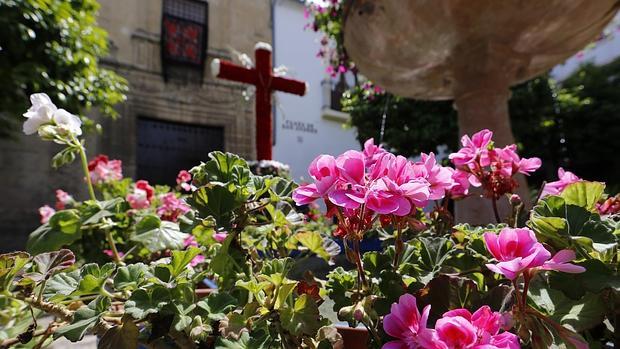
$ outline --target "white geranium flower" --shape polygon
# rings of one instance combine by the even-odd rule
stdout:
[[[50,98],[44,93],[38,93],[30,95],[30,100],[32,105],[23,116],[27,118],[23,125],[23,132],[27,135],[35,134],[41,126],[52,121],[53,114],[57,111],[57,107],[52,102]]]
[[[81,126],[81,122],[80,118],[74,115],[63,109],[59,109],[53,113],[53,120],[57,126],[63,130],[76,136],[80,136],[82,133]]]

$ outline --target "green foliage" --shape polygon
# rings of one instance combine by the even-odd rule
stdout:
[[[540,201],[533,209],[528,223],[541,239],[547,242],[558,250],[571,247],[575,247],[579,251],[586,253],[603,253],[608,250],[617,248],[618,237],[614,235],[615,223],[607,219],[603,219],[596,213],[592,212],[595,204],[601,197],[604,187],[601,183],[593,182],[582,182],[569,185],[560,196],[549,196]]]
[[[0,45],[2,49],[0,56],[0,79],[4,82],[0,88],[0,103],[3,113],[0,113],[0,136],[7,136],[19,128],[22,112],[27,109],[27,96],[35,92],[46,92],[61,107],[80,114],[94,107],[98,107],[104,115],[115,117],[118,113],[113,109],[114,105],[125,100],[124,94],[127,90],[127,81],[111,71],[100,67],[99,60],[107,55],[107,33],[96,24],[96,16],[99,6],[96,0],[65,1],[61,0],[1,0],[0,5],[0,25],[5,29],[0,32]],[[92,121],[85,124],[92,126]]]
[[[602,180],[617,191],[620,182],[615,174],[620,172],[620,162],[617,155],[619,149],[615,137],[620,133],[619,90],[620,59],[599,67],[587,63],[559,85],[545,75],[513,87],[509,107],[512,128],[521,154],[525,157],[535,156],[541,158],[543,166],[530,179],[530,183],[537,187],[544,180],[556,179],[558,167],[564,167],[584,178]],[[451,152],[457,149],[458,136],[457,117],[450,101],[422,101],[402,98],[388,93],[368,95],[362,87],[356,86],[344,94],[342,100],[343,110],[351,114],[351,124],[356,127],[360,144],[370,137],[378,141],[383,111],[387,112],[384,139],[387,148],[407,157],[416,156],[421,152],[437,151],[435,146],[445,144]],[[606,171],[600,171],[601,165],[605,164]]]
[[[168,221],[163,221],[158,217],[154,215],[149,215],[142,218],[135,226],[135,233],[131,238],[131,240],[142,243],[146,248],[152,252],[167,249],[182,249],[184,246],[183,242],[189,236],[181,231],[180,232],[178,224]]]
[[[387,113],[383,140],[391,151],[406,157],[417,156],[421,152],[435,152],[437,145],[446,144],[451,149],[456,149],[458,132],[456,114],[450,102],[443,102],[421,101],[398,97],[387,93],[368,96],[362,87],[357,86],[344,93],[341,101],[343,110],[351,115],[351,124],[357,128],[357,138],[361,145],[369,138],[374,138],[377,145],[379,141],[383,112]]]

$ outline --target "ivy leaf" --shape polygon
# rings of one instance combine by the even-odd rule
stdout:
[[[98,296],[97,298],[89,303],[87,307],[82,307],[75,312],[73,320],[70,324],[63,326],[57,329],[54,334],[54,339],[57,339],[63,336],[72,342],[76,342],[81,340],[87,332],[91,329],[100,321],[101,315],[103,312],[107,311],[111,303],[109,298],[102,296]]]
[[[313,336],[317,331],[320,328],[318,307],[313,299],[306,294],[304,294],[296,299],[293,307],[283,308],[280,312],[282,327],[296,336],[308,335]]]
[[[0,256],[0,294],[11,290],[11,286],[15,277],[21,270],[30,260],[30,255],[25,252],[12,252],[14,253],[2,254]]]
[[[140,286],[145,280],[148,268],[145,264],[141,263],[137,263],[126,266],[123,266],[118,268],[113,280],[114,288],[118,290],[134,290]]]
[[[66,249],[62,249],[58,251],[44,253],[37,255],[33,258],[33,261],[36,266],[36,271],[23,276],[31,279],[36,282],[51,278],[57,272],[70,267],[75,263],[75,256],[72,251]]]
[[[170,291],[160,286],[150,290],[139,289],[134,292],[125,304],[125,312],[130,315],[135,319],[139,320],[142,319],[148,315],[158,313],[168,302],[172,300]]]
[[[138,338],[139,332],[138,328],[129,316],[123,316],[121,325],[110,328],[101,338],[97,347],[99,349],[133,349],[138,348]]]
[[[154,215],[147,215],[135,225],[136,230],[130,240],[142,243],[150,252],[154,252],[169,249],[178,250],[184,248],[184,242],[188,235],[180,231],[178,224],[168,221],[163,221],[158,217]]]
[[[65,210],[56,212],[50,219],[49,222],[41,226],[30,234],[27,244],[27,250],[33,254],[39,254],[45,252],[57,250],[78,240],[82,237],[80,218],[76,210]]]
[[[227,293],[216,293],[209,295],[206,300],[202,300],[197,303],[197,307],[205,311],[207,314],[206,316],[213,321],[220,321],[226,318],[226,314],[230,311],[234,309],[237,303],[237,299]]]

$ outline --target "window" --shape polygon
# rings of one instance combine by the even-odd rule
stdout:
[[[339,74],[338,78],[328,78],[321,83],[323,92],[322,113],[323,117],[334,121],[343,122],[347,122],[350,116],[346,113],[342,112],[341,100],[343,93],[349,89],[349,84],[345,75],[346,74]]]
[[[164,0],[163,4],[161,48],[163,73],[166,80],[170,77],[192,75],[202,80],[206,56],[208,32],[208,5],[205,1],[193,0]]]

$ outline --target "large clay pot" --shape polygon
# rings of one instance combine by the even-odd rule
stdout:
[[[344,345],[344,349],[367,349],[368,345],[369,333],[365,328],[353,328],[346,326],[335,326],[343,339]]]

